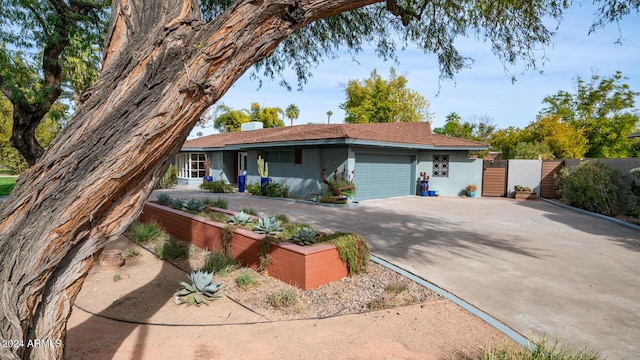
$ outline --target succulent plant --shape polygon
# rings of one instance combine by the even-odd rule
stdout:
[[[244,225],[248,224],[251,220],[251,219],[248,214],[242,211],[231,216],[227,219],[227,223],[231,224],[240,225]]]
[[[216,294],[222,284],[213,282],[213,272],[204,272],[199,270],[191,272],[188,276],[192,283],[191,284],[181,281],[178,283],[184,287],[174,294],[174,299],[177,304],[181,304],[186,303],[188,306],[193,305],[207,304],[212,300],[219,298],[221,296]]]
[[[281,221],[278,220],[274,217],[264,217],[259,220],[257,225],[254,228],[254,232],[261,234],[269,235],[273,236],[277,235],[282,232],[283,228],[281,225]]]
[[[188,210],[196,212],[200,212],[204,210],[206,206],[205,205],[202,200],[198,199],[189,199],[183,203],[183,209]]]
[[[156,201],[158,204],[163,205],[170,205],[172,202],[172,198],[169,194],[165,193],[159,193],[157,196]]]
[[[303,227],[298,229],[293,235],[292,240],[296,244],[304,246],[311,245],[315,244],[319,238],[318,232],[309,227]]]
[[[170,206],[175,209],[182,210],[184,206],[184,201],[180,199],[173,199],[171,202]]]

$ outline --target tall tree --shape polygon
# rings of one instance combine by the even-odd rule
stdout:
[[[434,128],[434,133],[438,134],[484,142],[489,142],[497,127],[493,123],[493,118],[486,116],[472,116],[470,120],[462,122],[461,117],[455,111],[446,116],[446,121],[443,127]]]
[[[362,81],[350,80],[345,88],[346,101],[339,106],[347,112],[345,122],[350,123],[410,122],[425,121],[431,119],[428,110],[429,104],[425,98],[415,91],[406,88],[407,80],[404,76],[396,74],[395,69],[391,68],[389,79],[385,80],[374,70],[368,78]]]
[[[557,115],[540,115],[537,120],[527,126],[527,133],[528,137],[527,141],[543,143],[548,145],[555,158],[580,158],[584,157],[588,149],[588,141],[581,132],[581,130],[562,120],[561,116]]]
[[[96,78],[97,57],[85,51],[98,44],[105,30],[106,22],[103,10],[107,5],[107,1],[60,1],[10,0],[1,3],[0,21],[3,25],[0,29],[0,90],[13,105],[13,124],[10,142],[20,153],[31,166],[44,153],[44,148],[37,140],[36,129],[63,92],[64,81],[70,80],[72,85],[83,89]]]
[[[101,73],[96,82],[84,94],[84,102],[38,162],[20,177],[15,188],[0,210],[0,336],[2,340],[63,339],[71,307],[87,273],[106,244],[124,231],[129,223],[141,212],[144,203],[201,115],[225,93],[236,80],[254,64],[268,75],[292,65],[303,81],[310,66],[317,63],[321,54],[333,55],[342,44],[356,53],[365,42],[373,41],[382,55],[391,56],[397,39],[401,43],[414,42],[438,57],[443,78],[449,77],[469,63],[455,50],[454,39],[468,33],[482,34],[491,44],[495,53],[506,62],[525,61],[532,65],[536,59],[532,49],[549,42],[551,33],[544,26],[543,19],[561,16],[564,2],[542,0],[445,3],[426,1],[324,0],[204,1],[204,17],[197,0],[114,0]],[[62,357],[63,347],[1,347],[1,359],[53,359]]]
[[[300,111],[298,107],[294,104],[292,104],[287,107],[285,111],[286,117],[290,119],[290,126],[293,126],[293,121],[299,117]]]
[[[235,110],[225,105],[220,105],[216,111],[217,115],[214,121],[214,128],[220,132],[235,132],[241,130],[241,124],[251,121],[249,111],[245,109],[241,110]]]
[[[639,111],[635,106],[635,99],[640,93],[630,89],[629,84],[623,83],[626,79],[620,72],[616,72],[613,76],[605,78],[592,74],[591,81],[586,81],[578,76],[577,83],[577,89],[575,93],[560,91],[556,94],[544,99],[547,106],[542,112],[543,114],[560,116],[563,120],[578,129],[587,139],[589,148],[585,156],[591,158],[625,157],[630,155],[631,147],[631,141],[627,136],[633,132],[639,119],[638,115]]]
[[[281,127],[285,127],[284,122],[280,119],[280,115],[284,115],[283,110],[277,107],[262,107],[257,103],[252,103],[250,111],[250,120],[255,121],[262,122],[264,128]]]
[[[326,112],[326,113],[328,117],[327,124],[330,124],[330,119],[333,114],[333,111],[330,110]]]

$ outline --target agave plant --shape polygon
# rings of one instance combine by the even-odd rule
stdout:
[[[221,296],[215,294],[221,287],[222,283],[213,283],[213,272],[204,272],[199,270],[191,272],[188,276],[192,283],[191,284],[181,281],[178,283],[184,287],[174,294],[174,299],[177,304],[181,304],[186,303],[188,306],[193,305],[207,304],[212,300],[219,298]]]
[[[198,199],[189,199],[183,203],[183,209],[188,210],[196,212],[200,212],[204,210],[206,206],[205,205],[202,200]]]
[[[178,210],[182,210],[184,206],[184,201],[180,199],[173,199],[171,202],[170,207],[171,207]]]
[[[227,223],[237,225],[244,225],[248,224],[251,220],[251,219],[248,214],[242,211],[231,216],[227,219]]]
[[[296,244],[304,246],[311,245],[315,244],[319,238],[318,232],[309,227],[302,227],[297,229],[293,235],[292,240]]]
[[[273,236],[277,235],[283,231],[283,227],[281,226],[281,222],[274,217],[264,217],[259,220],[257,225],[254,228],[254,232],[267,235]]]
[[[172,202],[172,198],[169,194],[165,193],[159,193],[157,196],[156,202],[161,205],[170,205]]]

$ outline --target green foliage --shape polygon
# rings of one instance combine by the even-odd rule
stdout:
[[[426,99],[418,93],[406,88],[407,79],[403,76],[396,74],[395,69],[391,68],[389,80],[383,80],[375,69],[368,78],[363,81],[349,80],[345,92],[347,99],[340,107],[347,112],[345,123],[371,123],[394,122],[417,122],[430,120],[431,116],[428,112],[429,105]]]
[[[183,241],[178,240],[171,236],[159,243],[154,247],[154,251],[159,259],[172,261],[174,260],[188,258],[189,254],[189,244]]]
[[[247,214],[257,216],[258,214],[256,210],[250,207],[243,207],[243,209],[241,211]]]
[[[609,216],[617,214],[621,206],[620,201],[621,200],[619,186],[621,179],[621,173],[597,161],[584,161],[577,165],[572,167],[562,169],[559,175],[556,179],[556,183],[559,188],[559,193],[562,197],[569,205],[577,207],[593,212]]]
[[[250,110],[250,120],[253,121],[262,122],[264,128],[284,127],[284,122],[280,119],[280,115],[284,115],[283,110],[277,107],[267,107],[263,108],[257,103],[252,103]]]
[[[131,259],[140,256],[141,254],[139,250],[135,248],[129,248],[125,256],[126,259]]]
[[[364,238],[357,234],[338,232],[328,236],[327,242],[336,246],[338,250],[340,258],[347,264],[349,270],[349,274],[353,275],[366,272],[370,254],[370,250],[368,244]]]
[[[205,198],[202,200],[206,207],[216,207],[222,209],[228,209],[228,202],[225,198],[217,197],[214,201],[210,198]]]
[[[640,93],[631,90],[628,84],[622,82],[627,79],[618,71],[612,77],[602,78],[597,75],[592,75],[591,80],[587,82],[579,76],[577,80],[577,89],[575,93],[560,91],[556,94],[543,100],[547,105],[542,114],[557,115],[565,122],[580,130],[588,142],[589,146],[585,156],[589,158],[609,158],[626,157],[630,155],[632,141],[626,136],[633,132],[639,120],[638,111],[635,107],[635,99]]]
[[[536,159],[549,160],[554,159],[554,155],[550,147],[547,143],[542,143],[535,141],[533,142],[521,142],[517,144],[510,156],[510,158],[515,159]]]
[[[487,116],[479,117],[474,117],[469,121],[461,122],[461,118],[457,113],[453,112],[446,116],[446,122],[443,128],[434,128],[433,132],[437,134],[483,142],[489,142],[496,129],[496,126],[492,124],[493,119]]]
[[[268,176],[268,163],[260,156],[258,156],[257,161],[257,171],[261,178],[267,178]]]
[[[308,227],[312,227],[308,224],[304,223],[291,223],[283,220],[284,228],[282,232],[282,233],[279,237],[283,239],[285,241],[292,241],[292,239],[295,233],[297,233],[300,228]]]
[[[16,178],[14,177],[0,177],[0,196],[4,196],[9,195],[15,186],[16,184]]]
[[[162,189],[166,189],[172,186],[176,183],[177,179],[178,171],[176,166],[172,165],[170,165],[167,169],[167,170],[159,182],[157,186],[157,188]]]
[[[193,305],[207,304],[211,301],[220,297],[221,296],[216,294],[220,289],[223,283],[213,282],[213,272],[205,272],[197,270],[187,276],[191,280],[191,284],[181,281],[179,283],[183,288],[177,291],[174,295],[177,304],[186,303],[188,306]]]
[[[408,290],[409,286],[407,282],[408,281],[395,281],[390,283],[385,286],[385,290],[387,293],[394,294],[399,294]]]
[[[121,280],[121,275],[119,274],[114,274],[113,277],[113,281],[116,282],[120,280]]]
[[[320,238],[318,233],[310,227],[302,227],[297,229],[297,231],[293,234],[292,238],[292,242],[299,245],[303,246],[307,246],[316,244]]]
[[[272,293],[267,296],[267,300],[269,305],[276,309],[280,309],[289,308],[297,305],[299,301],[298,296],[297,290],[292,288],[285,288]]]
[[[275,217],[275,219],[285,224],[289,222],[289,219],[287,215],[285,214],[277,214]]]
[[[182,210],[184,206],[184,200],[180,199],[173,199],[170,205],[170,207],[171,207],[177,210]]]
[[[294,104],[290,104],[285,110],[285,114],[288,119],[290,119],[290,123],[292,127],[293,125],[293,121],[299,117],[300,111],[298,107]]]
[[[259,282],[252,273],[247,272],[243,272],[238,275],[235,280],[236,283],[239,288],[246,290],[252,287],[256,286],[260,284],[260,280]]]
[[[217,107],[216,111],[217,115],[214,120],[214,128],[220,132],[237,132],[241,130],[241,124],[251,121],[249,114],[247,110],[234,110],[227,106],[223,104]]]
[[[278,220],[274,217],[262,217],[254,227],[253,231],[259,234],[263,234],[269,236],[275,236],[279,234],[283,231],[282,222]]]
[[[138,220],[136,220],[130,224],[128,229],[132,236],[132,241],[137,244],[145,243],[153,241],[165,239],[167,236],[164,232],[161,225],[158,222],[154,221],[150,223],[144,223]]]
[[[533,122],[527,126],[526,131],[527,137],[526,141],[531,142],[535,142],[547,144],[550,153],[556,158],[583,158],[589,149],[588,140],[583,134],[581,129],[563,120],[561,116],[557,115],[540,115],[535,122]]]
[[[270,181],[264,186],[263,195],[270,197],[287,198],[290,196],[290,189],[288,185],[284,182],[278,182]]]
[[[235,188],[231,185],[222,180],[217,180],[210,182],[206,182],[200,185],[200,188],[204,190],[208,190],[209,192],[216,193],[233,193],[235,192]]]
[[[581,349],[575,349],[569,346],[561,345],[557,341],[551,345],[544,337],[533,344],[533,350],[530,351],[521,347],[515,347],[512,345],[506,345],[496,348],[485,349],[481,355],[481,360],[597,360],[601,359],[600,355],[595,351],[585,347]]]
[[[161,205],[170,206],[172,203],[173,201],[172,196],[166,193],[158,193],[156,199],[156,203],[160,204]]]
[[[260,184],[258,183],[247,183],[245,187],[245,191],[246,191],[253,195],[261,195],[262,193],[262,189]]]
[[[630,175],[628,179],[629,187],[628,199],[627,203],[626,214],[635,217],[640,218],[640,167],[629,170]]]
[[[204,203],[201,199],[197,199],[193,198],[187,200],[183,202],[183,210],[196,214],[202,212],[205,208],[206,207]]]
[[[249,224],[252,220],[247,213],[241,211],[237,213],[228,217],[227,222],[228,223],[232,225],[236,225],[243,226]]]
[[[226,274],[235,270],[239,267],[231,256],[224,252],[214,252],[205,257],[205,262],[203,268],[204,271],[212,273]]]

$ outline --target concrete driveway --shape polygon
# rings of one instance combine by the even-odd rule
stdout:
[[[520,201],[501,199],[432,197],[428,198],[412,196],[367,201],[356,207],[329,207],[246,196],[226,196],[232,210],[250,206],[262,214],[286,213],[292,220],[309,223],[321,230],[360,232],[369,242],[374,254],[454,294],[486,312],[523,335],[534,340],[542,336],[577,347],[588,346],[610,359],[637,359],[640,349],[640,232],[626,227],[540,201]],[[197,191],[197,195],[218,196]],[[174,191],[173,196],[180,197],[180,191]]]

